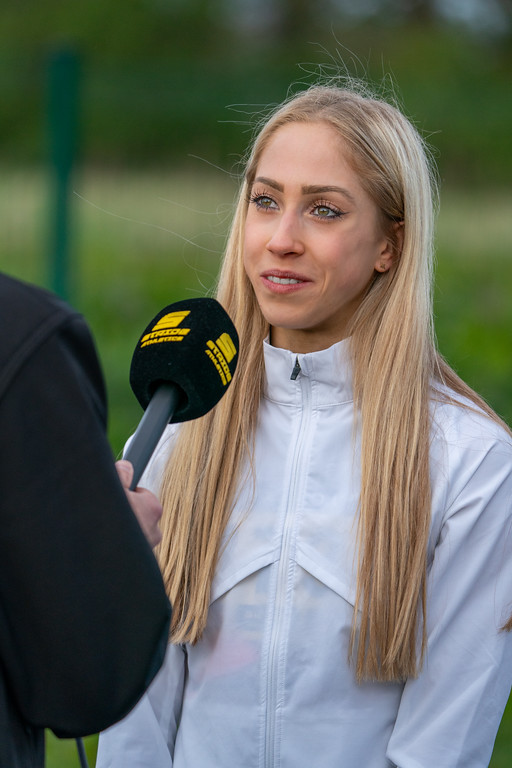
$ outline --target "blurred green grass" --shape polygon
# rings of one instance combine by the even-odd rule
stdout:
[[[512,194],[501,192],[473,193],[448,191],[443,196],[439,226],[435,305],[437,336],[441,351],[461,376],[488,401],[507,423],[512,424],[512,222],[510,216]]]
[[[104,172],[86,169],[73,181],[72,214],[73,229],[70,301],[86,316],[95,336],[105,373],[110,404],[109,438],[115,455],[119,454],[127,437],[132,433],[142,414],[127,381],[132,352],[144,327],[163,306],[181,298],[204,295],[213,286],[226,236],[237,186],[236,181],[223,171],[206,165],[189,173],[178,173],[164,167],[142,172]],[[483,396],[509,424],[512,419],[512,192],[501,190],[458,189],[450,187],[442,191],[438,229],[435,303],[436,325],[440,349],[461,376]],[[0,222],[3,236],[0,248],[0,269],[15,276],[49,287],[49,188],[44,172],[31,169],[8,170],[0,175]],[[509,768],[512,751],[512,704],[510,700],[497,739],[490,768]],[[48,733],[47,768],[68,768],[79,765],[74,741],[59,741]],[[96,738],[86,739],[90,764],[94,766]]]
[[[46,734],[46,768],[81,768],[79,756],[76,742],[72,739],[61,740],[54,736],[49,730]],[[83,739],[84,746],[88,763],[90,768],[94,768],[96,760],[98,736],[91,736]]]

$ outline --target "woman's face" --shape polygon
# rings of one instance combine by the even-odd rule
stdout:
[[[348,161],[348,154],[335,130],[325,122],[313,123],[293,123],[280,127],[273,135],[261,156],[250,192],[250,199],[245,228],[244,265],[262,312],[271,327],[272,345],[303,353],[325,348],[346,336],[348,323],[361,301],[375,273],[388,270],[392,262],[392,247],[383,231],[379,210],[365,191]]]

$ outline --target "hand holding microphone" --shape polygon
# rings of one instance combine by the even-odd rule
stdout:
[[[143,488],[132,489],[133,467],[131,463],[125,460],[116,461],[116,470],[129,502],[141,528],[152,549],[160,543],[162,536],[159,525],[163,510],[158,498],[151,492]]]
[[[216,300],[208,298],[195,298],[174,303],[161,310],[146,328],[135,348],[130,371],[130,385],[145,412],[124,457],[135,468],[130,490],[135,488],[167,424],[192,420],[204,415],[216,405],[231,383],[238,359],[238,334],[229,316]]]

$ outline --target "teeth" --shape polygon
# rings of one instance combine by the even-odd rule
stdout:
[[[268,278],[267,279],[272,282],[277,284],[286,285],[293,284],[297,284],[301,282],[300,280],[292,278],[281,278],[271,275],[266,277]]]

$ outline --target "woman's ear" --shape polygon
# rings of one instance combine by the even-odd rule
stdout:
[[[378,261],[375,266],[376,271],[383,273],[388,271],[399,259],[403,248],[404,230],[404,221],[393,222],[391,226],[391,232],[381,253]]]

